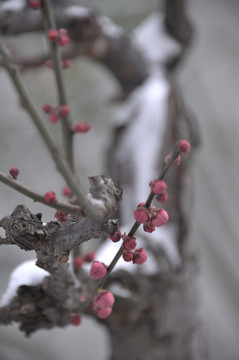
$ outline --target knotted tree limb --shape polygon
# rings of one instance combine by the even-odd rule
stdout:
[[[50,273],[54,274],[60,263],[66,263],[69,259],[69,252],[75,247],[93,238],[106,237],[114,234],[117,229],[117,220],[108,220],[101,223],[96,223],[87,217],[79,219],[79,218],[74,219],[61,224],[57,222],[50,222],[45,225],[42,222],[40,213],[33,215],[28,208],[23,205],[18,205],[9,217],[4,217],[0,222],[0,226],[5,229],[6,239],[10,243],[14,243],[19,247],[25,251],[34,250],[37,256],[37,265]]]
[[[33,286],[21,286],[18,290],[17,295],[12,299],[8,305],[0,309],[0,324],[8,324],[15,321],[20,323],[20,329],[28,335],[38,329],[45,328],[51,328],[55,326],[64,326],[70,323],[69,313],[79,304],[79,290],[75,286],[72,273],[67,262],[71,251],[77,246],[93,238],[106,237],[114,234],[118,227],[118,220],[108,220],[101,223],[95,223],[89,218],[75,218],[62,224],[55,222],[50,222],[43,226],[41,219],[41,214],[33,215],[28,208],[23,205],[18,205],[10,216],[4,217],[0,222],[0,226],[4,228],[6,235],[3,243],[15,244],[24,251],[34,250],[36,254],[37,260],[36,265],[47,271],[49,274],[43,281],[41,285]]]

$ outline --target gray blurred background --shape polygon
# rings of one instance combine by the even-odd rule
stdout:
[[[194,169],[195,193],[193,236],[200,255],[203,314],[205,319],[210,352],[210,360],[239,360],[239,354],[239,228],[238,213],[239,193],[239,163],[237,151],[237,145],[239,133],[239,84],[238,80],[239,48],[239,2],[235,0],[188,0],[188,9],[195,31],[195,38],[186,58],[177,73],[177,81],[187,105],[199,121],[202,138],[202,146],[196,158]],[[109,99],[117,90],[117,84],[103,68],[85,59],[75,62],[72,68],[65,72],[68,95],[74,118],[80,114],[80,120],[92,122],[94,128],[93,132],[77,138],[76,148],[79,176],[84,180],[85,175],[102,173],[104,168],[104,154],[106,150],[110,133],[110,122],[115,110]],[[54,190],[59,197],[64,184],[54,168],[54,164],[48,155],[36,130],[22,109],[18,105],[18,100],[4,71],[0,70],[0,169],[6,173],[11,166],[17,166],[20,170],[20,180],[39,192]],[[55,360],[75,360],[76,356],[83,360],[89,360],[97,356],[97,360],[105,360],[109,354],[108,335],[103,328],[85,317],[80,327],[38,332],[29,339],[25,339],[16,326],[0,327],[0,360],[44,359]],[[157,0],[133,0],[129,1],[97,0],[97,7],[129,31],[137,25],[148,13],[157,8]],[[55,90],[50,81],[51,73],[47,68],[27,72],[24,76],[38,105],[46,102],[55,103]],[[34,212],[44,212],[44,221],[52,220],[54,211],[31,201],[0,183],[0,217],[12,212],[16,204],[24,203]],[[2,246],[0,250],[0,294],[4,291],[8,282],[8,277],[13,268],[27,258],[31,258],[33,254],[27,254],[14,247]],[[40,37],[30,36],[26,39],[11,39],[9,42],[31,54],[35,47],[41,48],[45,45]],[[91,0],[91,4],[96,4],[96,0]]]

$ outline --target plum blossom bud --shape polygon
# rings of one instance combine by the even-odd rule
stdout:
[[[135,219],[139,224],[144,223],[148,220],[148,212],[146,208],[140,204],[137,207],[137,208],[134,213],[134,217]]]
[[[46,193],[45,192],[44,198],[45,202],[50,203],[54,203],[56,199],[55,193],[51,191],[50,191]]]
[[[168,199],[168,195],[166,191],[165,193],[157,195],[156,200],[162,203],[166,201]]]
[[[53,124],[57,123],[59,119],[59,115],[57,110],[55,109],[53,109],[48,118],[49,122]]]
[[[75,326],[76,326],[80,325],[82,321],[81,316],[75,313],[70,313],[70,323]]]
[[[57,221],[61,223],[65,222],[69,220],[69,218],[67,213],[60,211],[62,210],[57,210],[54,216],[57,220]]]
[[[165,157],[165,161],[164,159],[165,164],[166,164],[170,161],[172,157],[172,153],[170,153]]]
[[[133,260],[133,254],[132,252],[125,249],[123,251],[122,257],[123,256],[124,261],[129,262]]]
[[[70,112],[70,107],[67,105],[62,105],[60,108],[60,114],[63,116],[67,116]]]
[[[95,257],[95,252],[93,251],[88,252],[84,257],[84,260],[89,263],[93,261]]]
[[[58,34],[57,30],[53,29],[49,29],[47,32],[47,38],[51,40],[56,40],[58,36]]]
[[[100,279],[106,276],[107,272],[107,268],[105,264],[101,262],[98,261],[94,261],[91,266],[90,273],[90,277],[95,280],[96,280]]]
[[[181,156],[180,153],[176,159],[175,159],[173,163],[173,167],[178,167],[180,165],[181,161]]]
[[[109,237],[113,242],[118,242],[122,237],[122,233],[119,231],[121,230],[117,230],[115,234],[114,235]]]
[[[133,259],[133,263],[136,264],[140,265],[147,261],[147,255],[143,248],[140,248],[135,251]]]
[[[105,308],[103,309],[99,308],[96,312],[97,317],[103,319],[107,318],[112,312],[112,308],[108,307],[110,308]]]
[[[123,245],[124,249],[128,250],[132,250],[136,248],[135,247],[137,246],[136,238],[134,237],[128,236],[124,236],[123,241]]]
[[[67,197],[71,197],[72,196],[72,192],[70,188],[67,186],[65,186],[62,191],[62,194]]]
[[[157,194],[162,194],[166,192],[167,187],[166,183],[162,180],[153,180],[155,181],[151,181],[150,184],[151,188],[153,193],[159,195]]]
[[[65,46],[69,43],[70,39],[69,39],[67,30],[63,28],[58,30],[58,36],[57,40],[59,45],[61,46]]]
[[[45,113],[50,113],[53,107],[49,104],[46,103],[41,106],[41,110]]]
[[[179,143],[179,151],[183,153],[188,153],[190,151],[191,147],[190,143],[186,140],[180,140]]]
[[[102,290],[100,293],[95,296],[93,301],[94,305],[98,307],[99,308],[105,308],[112,307],[114,304],[115,300],[114,296],[111,292],[106,290]]]
[[[14,166],[9,170],[10,175],[15,179],[17,179],[17,177],[19,173],[19,169]]]
[[[41,6],[41,1],[39,0],[29,0],[29,4],[30,8],[36,10],[40,8]]]
[[[168,214],[167,213],[164,209],[158,209],[154,207],[152,208],[154,208],[152,212],[152,220],[151,218],[152,225],[156,226],[157,227],[165,225],[168,222],[169,218]]]
[[[78,256],[79,257],[75,257],[74,260],[74,268],[76,269],[80,269],[82,266],[84,262],[84,259],[83,258]]]
[[[75,133],[85,133],[91,130],[92,128],[92,126],[90,124],[82,122],[78,122],[77,124],[77,122],[72,124],[72,131]]]
[[[152,225],[151,220],[148,220],[143,226],[143,228],[145,232],[152,233],[154,230],[155,232],[155,227],[156,226]]]

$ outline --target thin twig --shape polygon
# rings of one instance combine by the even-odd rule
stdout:
[[[58,93],[58,99],[59,105],[68,105],[67,97],[63,80],[62,69],[62,57],[57,42],[55,41],[48,40],[55,77],[57,91]],[[65,116],[61,116],[62,133],[64,145],[65,154],[68,161],[72,170],[74,169],[73,148],[73,133],[71,128],[72,122],[69,114]],[[42,9],[45,20],[46,27],[46,31],[50,29],[56,29],[56,24],[50,0],[43,0],[43,4]]]
[[[55,209],[60,210],[66,213],[74,215],[79,215],[80,211],[79,207],[67,204],[59,201],[55,201],[54,203],[48,203],[44,200],[44,196],[32,190],[17,180],[14,179],[8,176],[2,172],[0,170],[0,182],[4,183],[5,184],[24,195],[32,199],[33,201],[42,203],[43,204]]]
[[[38,112],[34,103],[32,100],[28,91],[20,76],[16,66],[12,65],[12,61],[10,61],[11,58],[7,51],[2,38],[0,36],[0,53],[2,57],[3,65],[7,71],[18,93],[24,104],[26,110],[34,122],[40,133],[44,141],[53,157],[55,161],[59,171],[63,177],[77,199],[81,207],[93,221],[101,221],[101,215],[90,202],[86,195],[83,187],[72,171],[68,163],[64,158],[60,149],[48,128],[45,124]]]

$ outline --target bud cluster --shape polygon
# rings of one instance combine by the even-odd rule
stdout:
[[[137,249],[136,250],[137,242],[135,237],[124,234],[122,234],[119,229],[113,236],[110,236],[110,239],[114,242],[118,242],[121,238],[123,241],[122,245],[123,247],[123,252],[122,256],[125,261],[128,262],[132,261],[135,264],[141,265],[142,264],[147,260],[147,255],[143,248]]]
[[[109,291],[105,290],[101,290],[97,295],[96,294],[93,300],[92,307],[92,308],[96,313],[97,317],[104,319],[108,317],[112,312],[112,308],[114,304],[115,300],[114,295]]]
[[[78,256],[74,258],[74,268],[76,269],[80,269],[85,262],[90,263],[94,260],[95,256],[95,252],[91,251],[86,254],[86,255],[82,257]]]
[[[154,207],[156,206],[152,206],[148,208],[145,207],[145,203],[140,203],[134,213],[135,220],[140,224],[143,224],[144,231],[151,233],[155,230],[155,227],[159,227],[164,225],[168,222],[169,218],[168,214],[165,209]]]
[[[72,65],[72,60],[70,59],[63,59],[62,64],[62,68],[65,70],[71,67]],[[54,69],[53,68],[52,60],[48,59],[46,60],[45,60],[43,65],[48,68],[50,69]]]
[[[41,108],[44,113],[48,114],[48,118],[49,122],[53,124],[57,123],[60,117],[60,116],[65,117],[70,113],[70,107],[67,105],[63,105],[55,107],[47,103],[44,103]]]
[[[55,41],[61,46],[66,46],[69,42],[70,41],[68,36],[68,32],[67,29],[63,28],[62,28],[58,30],[54,29],[49,29],[47,32],[47,38],[50,40]]]

